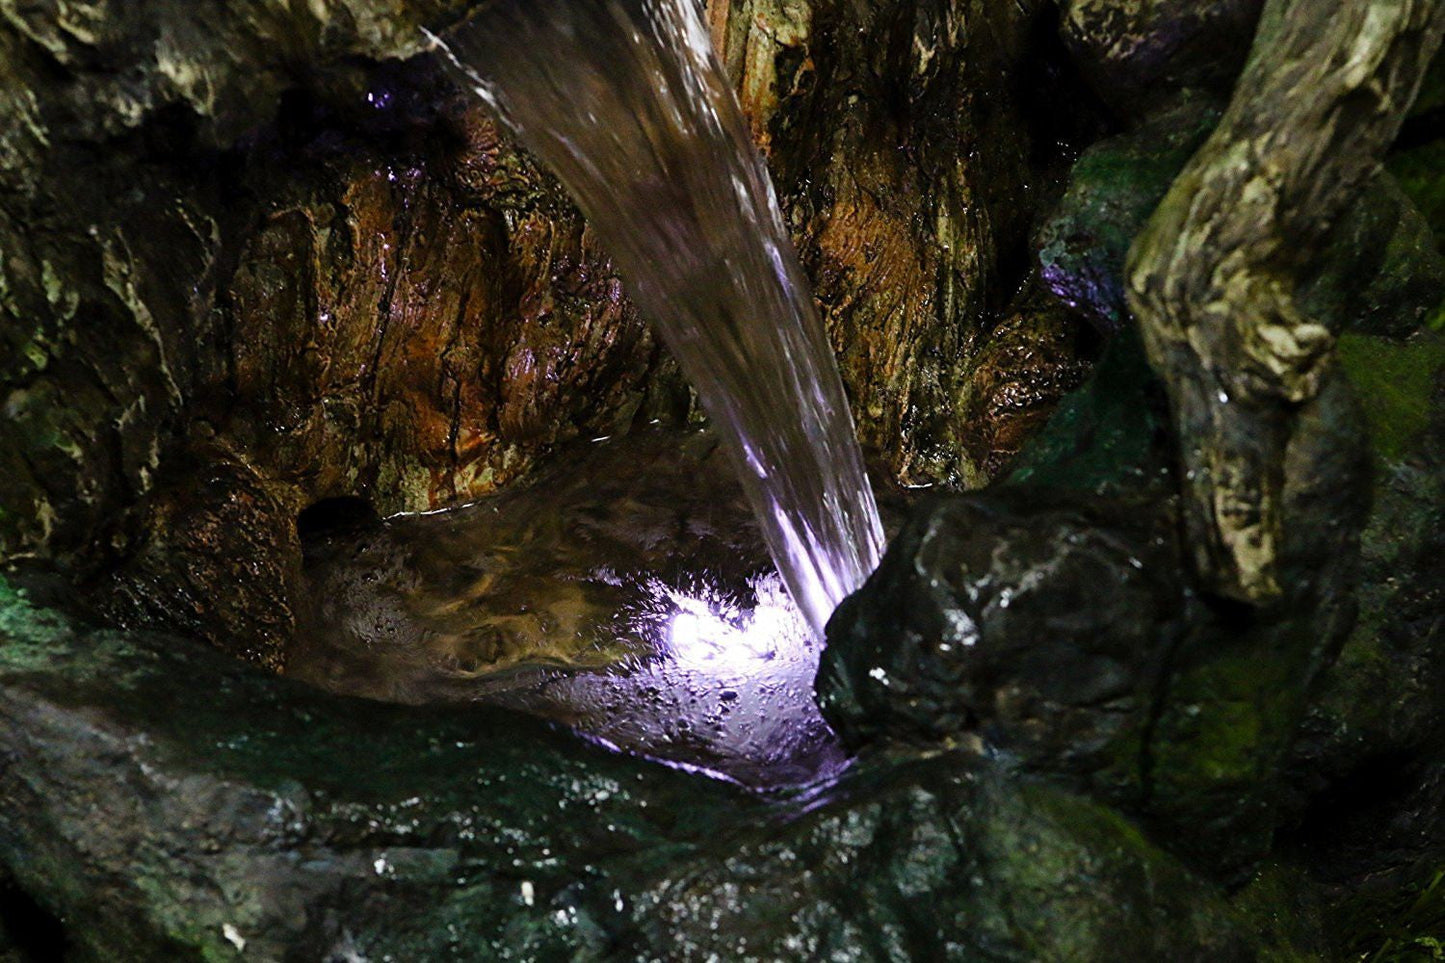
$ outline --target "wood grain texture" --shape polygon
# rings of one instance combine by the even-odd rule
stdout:
[[[1167,383],[1179,435],[1186,496],[1186,524],[1197,572],[1210,589],[1226,597],[1259,603],[1279,595],[1276,559],[1281,535],[1281,493],[1286,482],[1285,452],[1301,405],[1315,396],[1333,363],[1334,331],[1302,312],[1295,297],[1300,276],[1346,208],[1379,167],[1445,30],[1445,6],[1434,0],[1350,0],[1329,4],[1306,0],[1273,0],[1267,5],[1248,65],[1220,126],[1187,166],[1130,250],[1127,299],[1141,325],[1151,362]]]

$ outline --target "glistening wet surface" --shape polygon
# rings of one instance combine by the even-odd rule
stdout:
[[[707,433],[655,431],[579,445],[529,485],[461,508],[321,533],[306,544],[306,573],[315,607],[288,662],[287,674],[332,691],[407,703],[487,701],[560,721],[620,749],[713,772],[759,788],[802,784],[834,774],[846,760],[811,699],[820,646],[783,589],[743,493],[716,442]]]
[[[473,17],[436,44],[463,84],[489,103],[520,141],[560,178],[621,275],[632,298],[664,341],[694,387],[759,521],[779,573],[818,634],[838,602],[861,585],[882,554],[882,527],[830,341],[786,230],[769,176],[694,0],[497,0],[480,6]]]

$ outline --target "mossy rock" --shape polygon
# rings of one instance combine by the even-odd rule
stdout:
[[[607,751],[554,726],[497,709],[417,709],[336,698],[231,661],[198,643],[154,634],[93,631],[43,609],[0,579],[0,870],[61,919],[78,959],[234,959],[242,949],[256,958],[535,959],[813,959],[846,950],[859,959],[1116,959],[1119,947],[1147,959],[1248,960],[1249,942],[1218,891],[1159,850],[1116,812],[967,754],[864,759],[839,783],[777,798],[752,794],[718,780]]]
[[[1177,175],[1217,123],[1218,111],[1209,104],[1185,103],[1137,129],[1102,141],[1085,150],[1071,171],[1069,185],[1055,213],[1043,226],[1036,240],[1042,280],[1055,295],[1107,334],[1121,330],[1127,316],[1123,279],[1125,263],[1131,242],[1163,198]]]
[[[1322,689],[1312,706],[1294,767],[1305,786],[1341,778],[1374,758],[1402,759],[1430,751],[1445,728],[1445,657],[1437,650],[1441,610],[1445,603],[1445,398],[1445,336],[1424,332],[1405,342],[1380,337],[1347,335],[1340,340],[1339,357],[1362,400],[1372,428],[1376,465],[1371,516],[1363,533],[1358,622],[1338,659],[1322,680]]]
[[[1445,139],[1394,157],[1390,168],[1401,180],[1387,174],[1374,178],[1334,229],[1311,275],[1302,279],[1299,294],[1303,309],[1336,331],[1348,330],[1403,337],[1421,328],[1445,325],[1445,263],[1437,239],[1445,196]],[[1086,150],[1072,170],[1068,190],[1036,239],[1042,280],[1054,295],[1110,335],[1123,329],[1128,316],[1123,269],[1131,244],[1194,152],[1203,144],[1219,117],[1210,104],[1186,102],[1130,131],[1099,142]]]

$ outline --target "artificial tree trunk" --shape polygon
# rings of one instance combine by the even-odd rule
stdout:
[[[1312,3],[1278,1],[1267,5],[1255,49],[1220,125],[1181,174],[1131,251],[1129,269],[1130,304],[1141,323],[1151,359],[1168,384],[1181,445],[1189,541],[1198,573],[1221,596],[1260,603],[1279,596],[1278,558],[1287,520],[1282,511],[1283,493],[1289,482],[1285,458],[1302,409],[1318,396],[1329,378],[1339,377],[1332,351],[1337,332],[1301,309],[1296,292],[1329,233],[1380,166],[1445,32],[1445,7],[1434,2],[1350,3],[1331,9]]]
[[[524,476],[565,442],[691,417],[688,392],[558,185],[500,135],[480,103],[451,87],[422,48],[421,26],[442,29],[466,4],[334,3],[287,11],[235,0],[204,16],[169,5],[75,11],[62,3],[27,6],[4,25],[7,194],[1,200],[5,420],[0,426],[0,560],[54,566],[86,584],[90,605],[118,625],[170,625],[277,668],[299,605],[297,515],[325,499],[361,499],[377,514],[426,509],[496,491]],[[1068,161],[1070,140],[1093,123],[1072,105],[1059,49],[1032,45],[1047,11],[1040,3],[933,3],[907,8],[824,2],[715,4],[708,12],[759,142],[768,153],[791,228],[816,286],[865,443],[884,476],[913,484],[982,484],[1085,370],[1091,346],[1070,313],[1025,297],[994,346],[990,334],[1027,275],[1028,226]],[[234,586],[228,603],[205,591],[214,583]]]

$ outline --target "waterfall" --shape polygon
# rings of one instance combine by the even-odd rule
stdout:
[[[635,302],[657,329],[694,387],[742,482],[784,583],[811,626],[819,633],[837,604],[864,581],[880,557],[884,537],[835,359],[782,220],[772,185],[693,0],[493,0],[439,46],[526,147],[558,174],[613,260]]]

